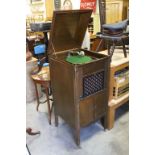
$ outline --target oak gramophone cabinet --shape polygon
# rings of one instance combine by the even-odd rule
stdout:
[[[106,122],[107,118],[108,94],[108,88],[109,60],[109,56],[93,52],[85,49],[81,49],[81,47],[88,24],[91,16],[92,10],[63,10],[59,11],[54,11],[51,29],[50,36],[48,53],[49,55],[50,68],[51,80],[51,86],[53,91],[53,95],[55,116],[55,123],[58,127],[58,115],[73,128],[75,132],[75,140],[77,145],[80,145],[80,128],[88,125],[99,120],[100,119],[105,121],[101,121],[104,128],[107,128]],[[91,62],[76,64],[65,61],[69,53],[72,52],[72,54],[77,53],[77,51],[82,51],[87,56],[92,58]]]

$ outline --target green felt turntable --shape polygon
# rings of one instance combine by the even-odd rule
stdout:
[[[92,61],[92,58],[90,56],[86,56],[84,52],[82,51],[78,52],[77,52],[71,55],[71,53],[69,53],[66,59],[67,62],[74,64],[82,64],[87,63]]]

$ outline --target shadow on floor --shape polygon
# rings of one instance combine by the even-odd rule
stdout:
[[[126,113],[129,112],[129,102],[128,102],[124,104],[123,105],[116,109],[115,120],[119,119],[121,117]]]

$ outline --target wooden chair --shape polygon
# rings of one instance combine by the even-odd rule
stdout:
[[[51,125],[51,115],[53,107],[53,102],[51,107],[50,105],[50,100],[53,101],[50,97],[51,93],[52,95],[51,90],[51,83],[49,70],[49,66],[47,66],[43,67],[43,64],[46,58],[47,57],[45,57],[41,59],[38,68],[32,71],[31,76],[33,80],[35,86],[37,101],[37,106],[36,108],[37,112],[40,104],[41,103],[43,103],[47,102],[48,114],[49,125],[50,123]],[[45,90],[46,98],[47,99],[43,102],[40,102],[39,99],[38,91],[37,88],[37,84],[41,85]]]
[[[99,0],[99,6],[100,20],[101,32],[97,33],[97,37],[101,39],[101,40],[96,50],[97,53],[101,48],[105,42],[107,43],[108,53],[112,58],[112,56],[113,54],[116,46],[118,43],[123,47],[124,57],[127,57],[127,54],[125,45],[125,41],[129,39],[129,33],[125,31],[128,24],[129,24],[129,20],[127,19],[123,21],[117,23],[111,24],[105,24],[105,7],[106,3],[104,2],[103,4],[102,0]]]

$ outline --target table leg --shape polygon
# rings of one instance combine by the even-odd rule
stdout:
[[[113,43],[110,49],[110,57],[112,58],[115,48],[116,41],[113,41]]]
[[[114,124],[115,116],[115,109],[112,107],[108,107],[108,120],[107,125],[109,130],[113,128]]]
[[[49,124],[51,124],[51,115],[50,104],[49,97],[48,92],[49,94],[48,90],[49,92],[48,88],[45,89],[46,91],[47,102],[48,114]]]
[[[38,92],[37,85],[35,82],[34,80],[34,82],[36,93],[37,105],[36,109],[38,112],[39,104],[40,104],[39,100],[39,96]]]

